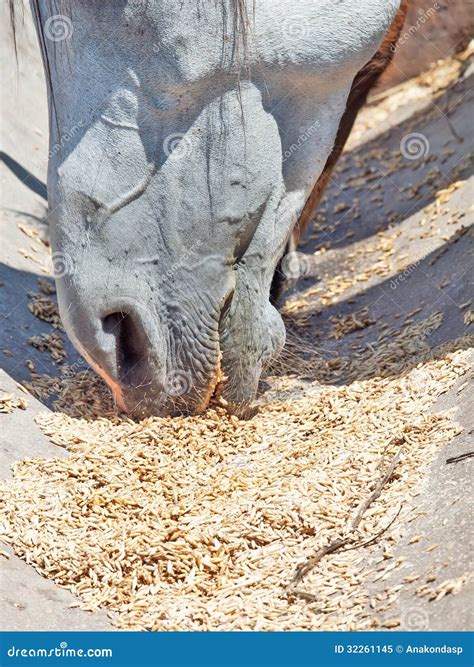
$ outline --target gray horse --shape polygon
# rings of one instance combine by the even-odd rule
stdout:
[[[66,331],[76,347],[109,384],[120,407],[135,415],[202,412],[215,394],[236,414],[246,415],[255,396],[262,369],[283,348],[285,328],[272,298],[280,290],[278,264],[312,214],[367,93],[388,64],[404,18],[406,2],[395,0],[256,0],[251,6],[248,0],[133,0],[31,0],[48,83],[50,122],[50,152],[48,183],[53,258],[63,266],[56,278],[60,312]],[[15,0],[9,0],[14,24]]]

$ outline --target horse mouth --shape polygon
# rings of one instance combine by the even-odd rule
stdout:
[[[210,383],[209,388],[205,394],[201,403],[197,407],[197,412],[204,412],[208,408],[211,401],[217,394],[219,385],[226,380],[221,368],[222,353],[219,348],[219,353],[218,363],[215,374]]]
[[[187,370],[170,370],[164,378],[155,378],[152,368],[147,363],[147,359],[142,358],[137,361],[136,366],[145,369],[140,374],[140,381],[135,383],[129,381],[131,375],[130,370],[116,381],[100,366],[93,364],[95,369],[108,385],[112,393],[115,403],[119,410],[135,418],[141,419],[152,416],[188,416],[203,413],[215,399],[222,405],[226,402],[219,398],[220,387],[227,379],[222,370],[222,353],[218,344],[216,355],[216,363],[206,374],[205,382],[195,380],[191,371],[191,367]]]

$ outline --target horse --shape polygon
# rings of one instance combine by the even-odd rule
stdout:
[[[46,74],[50,127],[50,145],[47,183],[53,263],[62,266],[55,274],[59,309],[64,328],[78,351],[108,384],[120,409],[136,417],[200,413],[216,398],[232,413],[243,418],[251,414],[261,373],[285,345],[285,327],[276,303],[285,285],[282,259],[296,244],[315,211],[361,106],[392,58],[407,10],[407,0],[214,0],[161,0],[100,2],[96,0],[30,0]],[[14,0],[9,0],[14,33],[19,13]]]

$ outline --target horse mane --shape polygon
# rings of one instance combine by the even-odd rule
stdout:
[[[46,38],[44,32],[44,27],[41,14],[41,10],[39,0],[31,0],[30,5],[33,13],[41,51],[43,56],[47,82],[51,87],[51,73],[46,44]],[[17,29],[18,23],[24,24],[24,6],[22,2],[17,3],[17,0],[8,0],[9,8],[11,32],[16,59],[18,63],[18,52]],[[64,0],[52,0],[57,14],[67,14],[67,2]]]
[[[251,7],[250,12],[247,3],[248,0],[233,0],[234,5],[233,12],[233,32],[234,56],[233,61],[237,63],[238,70],[242,65],[249,75],[248,56],[249,37],[250,28],[254,21],[255,17],[255,4],[256,0],[251,0]]]
[[[50,96],[51,104],[57,124],[57,110],[52,83],[51,68],[44,30],[39,0],[31,0],[30,4],[33,14],[43,61],[46,82]],[[18,63],[18,50],[17,33],[18,13],[16,0],[8,0],[10,16],[10,22],[16,62]],[[67,9],[65,0],[53,0],[56,13],[66,13]],[[24,4],[20,2],[20,8],[21,23],[24,24]]]
[[[233,11],[233,42],[231,64],[236,67],[238,79],[238,94],[240,100],[240,74],[242,67],[250,79],[250,70],[248,56],[248,42],[249,28],[255,16],[255,0],[230,0]],[[31,0],[30,5],[32,9],[43,61],[46,81],[51,102],[57,123],[57,110],[52,81],[51,66],[44,29],[40,4],[39,0]],[[24,22],[24,6],[22,1],[8,0],[11,28],[15,58],[18,65],[18,54],[17,25]],[[51,5],[54,9],[54,13],[67,15],[71,14],[68,0],[50,0]],[[247,5],[249,1],[253,4],[250,13]],[[56,45],[53,41],[53,58]]]
[[[247,66],[248,42],[249,29],[254,20],[255,14],[255,0],[228,0],[233,6],[233,47],[232,62]],[[10,21],[15,57],[18,62],[17,24],[24,22],[24,6],[22,2],[17,0],[8,0]],[[48,84],[51,85],[50,71],[40,5],[39,0],[32,0],[31,5],[34,16],[44,60]],[[51,0],[51,4],[55,6],[55,13],[68,15],[68,0]],[[250,1],[252,8],[247,7]]]

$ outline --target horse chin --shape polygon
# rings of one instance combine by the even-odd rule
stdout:
[[[128,388],[124,393],[127,408],[126,412],[132,418],[136,420],[142,420],[151,417],[160,417],[158,418],[192,416],[204,412],[208,404],[200,401],[197,397],[170,397],[163,392],[158,391],[156,392],[150,391],[145,394],[139,392],[132,388]]]
[[[229,412],[241,418],[247,419],[255,413],[254,402],[258,392],[259,381],[262,373],[280,353],[285,344],[286,336],[285,327],[281,316],[273,306],[266,300],[260,302],[251,300],[241,299],[231,311],[226,321],[221,334],[222,361],[221,365],[223,377],[217,388],[216,393]]]
[[[232,365],[238,364],[239,371],[230,368],[228,363],[222,363],[228,371],[227,376],[223,371],[220,364],[207,388],[196,392],[190,392],[185,395],[171,395],[160,386],[153,387],[153,382],[144,393],[142,387],[125,386],[114,380],[105,370],[89,360],[92,366],[97,373],[107,384],[112,394],[115,404],[120,411],[135,419],[140,420],[150,417],[165,417],[188,416],[204,413],[213,401],[225,409],[230,413],[242,419],[248,419],[255,415],[257,409],[254,402],[257,391],[261,368],[257,366],[252,369],[246,364],[240,365],[237,359],[232,359]],[[245,378],[240,373],[241,368],[246,368],[248,374]],[[274,353],[267,357],[273,357]]]

